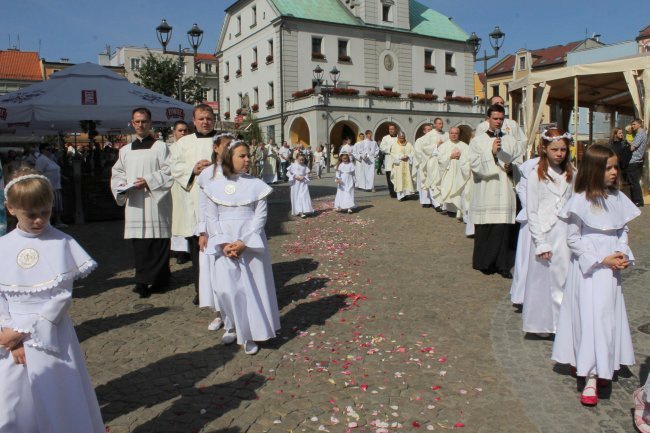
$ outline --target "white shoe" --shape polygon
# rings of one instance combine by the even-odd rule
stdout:
[[[232,330],[228,330],[223,334],[222,339],[222,343],[226,345],[227,345],[231,344],[235,342],[237,337],[236,331],[233,328]]]
[[[208,330],[211,331],[215,331],[219,329],[223,326],[223,319],[222,321],[221,317],[216,317],[208,326]]]
[[[302,214],[301,212],[300,217],[304,219],[305,217],[306,219],[307,215],[303,213]]]
[[[258,352],[259,348],[257,344],[253,341],[246,341],[244,345],[244,350],[246,354],[250,355],[254,355]]]
[[[347,212],[348,214],[352,214],[353,212],[353,210],[352,209],[348,209]]]

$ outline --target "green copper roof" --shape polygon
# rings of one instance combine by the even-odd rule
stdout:
[[[359,25],[360,21],[355,17],[341,4],[339,0],[271,0],[282,16],[292,16],[297,18],[345,24]]]
[[[385,27],[365,24],[356,17],[342,4],[341,0],[270,0],[282,16],[288,16],[303,19],[360,26],[379,27]],[[459,41],[467,41],[468,35],[447,17],[429,8],[414,0],[409,0],[409,7],[411,32],[426,36]]]
[[[429,8],[414,0],[409,0],[409,7],[411,31],[418,34],[439,38],[461,41],[466,41],[469,35],[447,17]]]

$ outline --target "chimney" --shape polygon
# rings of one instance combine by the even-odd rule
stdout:
[[[69,58],[60,58],[60,62],[63,63],[69,63],[70,59],[69,61]]]

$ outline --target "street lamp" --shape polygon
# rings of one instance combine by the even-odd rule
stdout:
[[[334,86],[329,87],[327,79],[325,81],[325,85],[323,85],[324,70],[318,64],[313,71],[313,75],[316,82],[316,86],[315,91],[323,96],[323,102],[326,114],[326,140],[325,142],[327,146],[326,157],[326,169],[328,174],[330,171],[330,158],[331,144],[329,138],[329,99],[332,88],[336,88],[336,86],[339,81],[340,75],[340,71],[334,66],[329,73]]]
[[[478,37],[476,33],[472,32],[471,36],[466,41],[466,43],[473,55],[474,61],[483,61],[484,65],[484,80],[483,87],[486,113],[488,108],[487,89],[487,61],[498,57],[499,50],[503,45],[506,35],[501,30],[499,26],[495,26],[494,30],[489,35],[489,42],[495,54],[488,56],[486,50],[484,49],[484,55],[480,58],[476,58],[481,46],[482,39]]]
[[[166,49],[171,39],[173,31],[173,27],[169,25],[165,18],[161,22],[156,28],[157,38],[163,49],[163,54],[167,53]],[[203,37],[203,32],[195,22],[187,33],[188,41],[192,47],[195,57]],[[181,45],[179,42],[178,56],[179,70],[178,93],[178,100],[183,101],[182,83],[183,67],[184,64]]]

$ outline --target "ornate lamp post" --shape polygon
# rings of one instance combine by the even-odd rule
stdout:
[[[331,143],[329,143],[329,118],[330,116],[328,106],[329,108],[329,98],[333,88],[336,88],[338,82],[340,77],[340,71],[334,66],[329,73],[334,86],[329,86],[327,80],[325,80],[325,84],[323,85],[324,70],[318,64],[312,73],[317,84],[315,90],[315,91],[323,96],[323,103],[325,108],[326,118],[326,169],[328,174],[330,171],[330,159]]]
[[[503,45],[506,35],[500,30],[499,26],[495,26],[494,30],[489,35],[489,41],[494,53],[494,54],[488,56],[485,48],[483,57],[476,58],[481,46],[482,39],[478,37],[476,33],[472,32],[471,37],[465,42],[473,55],[474,61],[483,61],[484,65],[484,80],[483,87],[486,113],[488,108],[487,87],[487,61],[498,57],[499,50]]]
[[[163,54],[167,53],[166,49],[171,39],[173,31],[173,27],[167,23],[166,19],[162,19],[161,23],[156,28],[157,38],[163,49]],[[187,33],[188,41],[192,48],[195,56],[202,41],[203,36],[203,32],[195,22]],[[184,64],[181,45],[179,42],[178,56],[179,70],[178,93],[178,100],[183,101],[182,83],[183,67]]]

